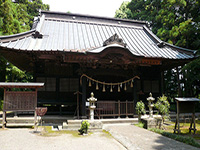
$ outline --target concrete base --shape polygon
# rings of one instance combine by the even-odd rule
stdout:
[[[103,125],[103,123],[102,122],[97,120],[93,121],[89,121],[91,120],[87,121],[91,124],[90,125],[89,129],[92,130],[102,129]]]
[[[144,123],[144,127],[145,129],[152,128],[159,128],[160,129],[161,128],[161,124],[162,120],[159,118],[150,118],[152,119],[148,118],[145,118],[141,119],[141,122]]]

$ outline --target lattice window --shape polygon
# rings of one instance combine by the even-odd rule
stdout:
[[[67,78],[60,78],[60,92],[68,92],[70,88],[69,83],[69,79]]]
[[[79,79],[77,78],[61,78],[60,81],[60,91],[63,92],[74,92],[79,90]]]
[[[159,93],[159,81],[158,80],[156,81],[152,81],[152,92],[155,93]]]
[[[44,87],[43,88],[39,88],[38,91],[56,91],[56,78],[49,78],[41,77],[37,77],[36,81],[41,83],[45,83]]]
[[[148,80],[144,81],[144,92],[147,93],[152,92],[151,89],[151,81],[146,81]]]
[[[74,92],[79,90],[79,79],[75,78],[70,78],[70,92]]]
[[[44,77],[38,77],[36,80],[36,82],[41,83],[46,83],[46,81]],[[45,91],[45,84],[42,88],[38,88],[38,91]]]
[[[46,86],[46,91],[56,91],[56,78],[46,78],[46,85],[45,88]]]
[[[159,93],[159,81],[157,80],[152,81],[148,80],[145,80],[144,83],[144,92],[147,93],[151,92],[154,93]]]

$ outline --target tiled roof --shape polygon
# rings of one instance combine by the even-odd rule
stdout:
[[[42,11],[40,16],[36,18],[32,30],[24,33],[8,36],[4,36],[0,37],[0,47],[17,50],[32,51],[57,51],[66,52],[89,53],[99,53],[109,46],[116,47],[121,47],[116,44],[106,45],[102,45],[105,41],[114,35],[118,35],[118,36],[126,45],[125,49],[130,51],[133,55],[138,56],[154,58],[179,59],[189,59],[194,57],[195,51],[190,50],[171,45],[162,41],[151,32],[147,26],[146,22],[111,18],[100,17],[84,15],[76,14],[53,12]]]

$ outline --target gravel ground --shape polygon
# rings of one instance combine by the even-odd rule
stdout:
[[[123,150],[127,149],[125,148],[119,143],[114,139],[111,137],[106,136],[106,134],[102,132],[95,132],[92,134],[88,136],[78,137],[73,137],[72,135],[68,134],[62,134],[58,136],[53,136],[47,137],[41,136],[35,133],[33,133],[34,129],[3,129],[5,130],[0,129],[0,150],[53,150],[94,150],[92,149],[98,150],[96,149],[105,150]]]
[[[195,147],[179,142],[174,140],[163,136],[159,134],[152,132],[142,128],[137,127],[133,125],[111,125],[103,127],[112,134],[114,138],[124,145],[127,149],[132,150],[198,150],[200,149]]]

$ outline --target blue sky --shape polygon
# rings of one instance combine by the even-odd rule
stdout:
[[[110,17],[114,17],[115,13],[116,10],[119,9],[119,8],[123,1],[131,1],[129,0],[55,0],[41,0],[44,2],[42,3],[49,4],[50,6],[50,11],[68,12],[69,11],[72,13],[85,14],[90,15],[101,16]]]

